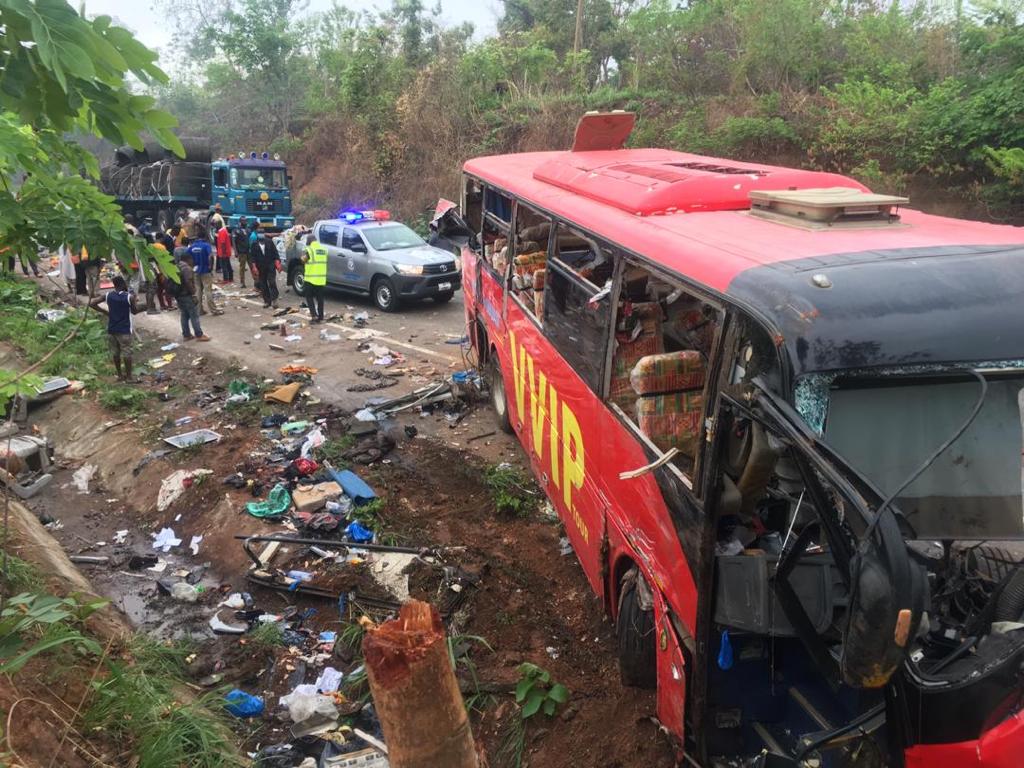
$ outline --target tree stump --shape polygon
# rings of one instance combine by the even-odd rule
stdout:
[[[363,641],[363,649],[371,692],[387,743],[391,768],[479,768],[468,717],[448,655],[444,629],[438,611],[430,604],[413,600],[402,605],[398,617],[367,633]]]

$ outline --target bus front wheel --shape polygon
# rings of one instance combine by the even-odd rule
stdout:
[[[501,431],[511,434],[513,430],[510,420],[505,385],[499,362],[496,354],[492,352],[487,362],[485,372],[492,406],[495,416],[497,425]]]
[[[620,590],[619,609],[616,622],[618,641],[618,652],[621,680],[624,685],[648,689],[655,689],[657,684],[656,659],[656,635],[653,606],[650,599],[650,591],[638,570],[634,566],[623,577]]]

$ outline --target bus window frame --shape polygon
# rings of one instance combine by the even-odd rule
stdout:
[[[713,439],[714,421],[717,414],[715,404],[718,394],[722,389],[723,362],[726,342],[734,313],[740,309],[724,297],[697,283],[687,276],[673,272],[644,255],[602,236],[598,236],[579,224],[570,221],[539,204],[481,178],[464,173],[478,182],[483,189],[492,188],[509,197],[513,204],[509,238],[514,238],[517,209],[521,203],[552,221],[548,242],[548,253],[550,258],[553,237],[559,223],[563,223],[592,241],[605,243],[615,254],[616,260],[612,289],[608,298],[616,308],[621,290],[621,278],[627,263],[644,268],[658,277],[674,284],[719,312],[721,320],[711,347],[705,391],[705,405],[697,454],[690,474],[685,473],[670,461],[665,465],[698,500],[704,500],[708,490],[704,474],[707,463],[709,441]],[[588,384],[588,389],[597,394],[602,403],[654,457],[664,455],[618,406],[608,401],[612,369],[610,357],[614,354],[615,320],[609,324],[604,375],[600,392],[595,392]],[[504,293],[502,320],[507,320],[509,295],[513,293],[510,285],[514,264],[510,258],[503,279],[489,263],[490,272],[498,277]],[[516,296],[512,298],[543,334],[543,325]],[[755,317],[761,327],[771,327]],[[713,421],[710,432],[708,427],[709,419]]]
[[[476,185],[480,191],[479,211],[480,227],[475,231],[478,248],[474,249],[470,246],[475,253],[482,256],[483,250],[482,234],[483,226],[483,211],[485,182],[477,177],[464,172],[462,175],[462,180],[460,208],[468,225],[469,223],[468,211],[469,207],[467,186],[471,183]]]
[[[556,227],[556,219],[547,212],[532,204],[517,197],[513,197],[513,206],[511,228],[508,241],[509,252],[514,254],[518,246],[518,230],[517,221],[521,204],[531,209],[532,212],[548,219],[551,225],[545,251],[550,256],[552,241],[552,235]],[[509,300],[515,301],[518,306],[530,319],[543,336],[543,319],[536,316],[533,308],[527,307],[516,292],[512,288],[512,283],[515,267],[515,256],[507,257],[506,274],[502,284],[505,296],[504,315],[507,319],[507,304]]]
[[[709,435],[713,436],[713,427],[709,433],[709,419],[713,425],[716,414],[715,402],[722,386],[721,377],[722,365],[731,317],[729,306],[706,291],[695,288],[690,282],[639,255],[620,248],[621,257],[616,266],[611,297],[613,307],[617,309],[622,285],[622,276],[628,266],[638,267],[684,291],[692,298],[699,300],[716,311],[719,317],[709,354],[704,392],[704,403],[697,449],[690,472],[685,471],[673,462],[663,465],[698,499],[704,499],[706,490],[702,475],[707,462]],[[632,418],[607,398],[611,391],[611,378],[613,371],[615,323],[613,319],[605,372],[603,403],[626,427],[628,431],[642,443],[650,455],[660,458],[666,454],[646,436]]]

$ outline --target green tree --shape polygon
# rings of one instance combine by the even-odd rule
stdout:
[[[156,108],[154,97],[132,93],[128,79],[134,77],[145,86],[166,82],[166,76],[156,65],[156,55],[137,42],[127,30],[113,25],[109,17],[84,18],[63,0],[0,0],[0,249],[10,249],[34,259],[38,245],[55,249],[63,244],[101,254],[113,253],[125,264],[140,258],[147,272],[158,253],[126,233],[119,208],[91,182],[99,173],[96,157],[66,137],[72,134],[91,134],[116,143],[143,148],[143,132],[151,134],[165,146],[180,154],[184,151],[172,130],[177,122],[170,114]],[[160,265],[166,270],[173,271],[166,253]]]

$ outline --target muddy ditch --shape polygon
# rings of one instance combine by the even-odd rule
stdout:
[[[561,527],[536,503],[520,516],[499,515],[485,481],[485,461],[407,427],[423,423],[411,415],[375,430],[315,398],[297,397],[292,406],[265,404],[259,396],[233,407],[226,404],[231,381],[245,381],[255,390],[270,384],[184,345],[168,352],[160,340],[148,338],[137,360],[173,353],[171,362],[144,371],[135,389],[146,394],[125,411],[102,408],[93,392],[64,397],[30,412],[30,426],[53,442],[57,464],[51,485],[26,503],[70,556],[104,558],[104,562],[80,565],[95,589],[123,612],[136,630],[168,642],[188,642],[194,647],[188,674],[199,693],[237,689],[264,699],[262,716],[233,721],[239,742],[247,752],[287,741],[318,756],[323,750],[322,736],[294,737],[287,711],[277,703],[299,685],[313,684],[329,666],[344,675],[334,706],[342,717],[370,730],[359,645],[362,623],[384,621],[405,594],[439,605],[446,614],[461,684],[472,709],[474,731],[494,767],[513,764],[502,750],[520,716],[512,695],[523,661],[540,665],[571,691],[570,701],[553,717],[533,717],[524,732],[524,766],[672,766],[672,751],[652,720],[654,694],[619,685],[613,629],[573,557],[560,554]],[[246,504],[265,500],[275,484],[288,480],[294,464],[278,424],[308,421],[297,437],[319,424],[328,442],[311,456],[353,469],[379,497],[355,517],[375,534],[375,543],[410,551],[393,560],[344,541],[345,519],[333,530],[307,530],[288,517],[263,520],[246,513]],[[269,588],[249,580],[252,561],[236,536],[309,536],[320,544],[277,544],[266,570],[279,588]],[[165,437],[196,429],[213,429],[219,441],[178,451],[162,441]],[[159,509],[160,487],[174,473],[191,474],[175,501]],[[164,552],[153,549],[154,535],[168,527],[181,542]],[[226,624],[245,628],[244,634],[215,634],[209,623],[215,615]],[[292,582],[281,574],[307,572],[312,580]]]

